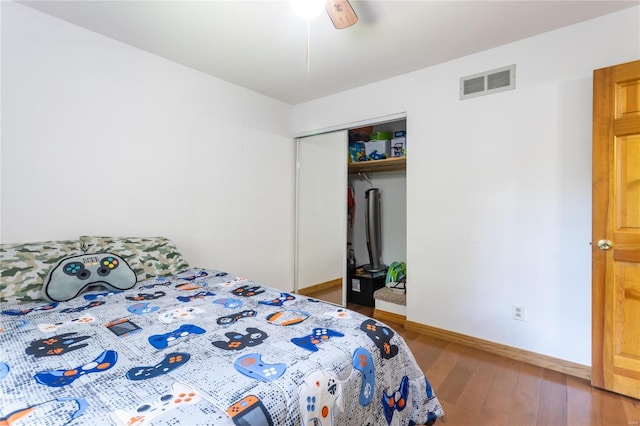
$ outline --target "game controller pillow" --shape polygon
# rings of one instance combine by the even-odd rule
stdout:
[[[45,280],[42,292],[43,299],[58,302],[71,300],[89,287],[98,285],[113,291],[126,290],[134,287],[137,281],[136,275],[126,261],[119,256],[112,253],[97,253],[72,256],[62,259],[50,270]]]

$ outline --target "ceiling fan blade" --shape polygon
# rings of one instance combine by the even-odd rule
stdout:
[[[343,29],[351,26],[358,22],[358,18],[356,14],[348,0],[327,0],[326,7],[327,12],[333,24],[336,29]]]

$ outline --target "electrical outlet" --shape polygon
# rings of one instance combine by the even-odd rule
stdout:
[[[512,305],[512,319],[522,321],[524,321],[524,306],[520,305]]]

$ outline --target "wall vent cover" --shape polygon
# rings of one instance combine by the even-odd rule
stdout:
[[[461,100],[515,89],[515,64],[484,72],[471,75],[460,78],[460,98]]]

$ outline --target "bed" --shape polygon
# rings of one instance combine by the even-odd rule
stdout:
[[[121,238],[84,236],[76,240],[2,245],[2,280],[0,288],[0,425],[114,425],[409,425],[434,423],[444,413],[429,383],[403,339],[385,324],[341,307],[296,294],[287,293],[220,270],[191,267],[167,238]]]

